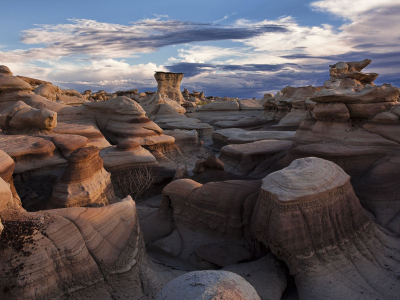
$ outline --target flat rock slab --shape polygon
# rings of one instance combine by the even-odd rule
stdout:
[[[285,140],[263,140],[245,144],[233,144],[222,147],[219,159],[225,163],[225,170],[240,175],[247,175],[253,171],[260,163],[287,149],[291,148],[293,142]]]
[[[264,140],[292,140],[296,132],[294,131],[247,131],[242,129],[236,128],[229,128],[215,131],[212,136],[213,141],[215,148],[220,148],[226,145],[233,144],[245,144],[257,141]]]
[[[39,137],[16,135],[0,135],[0,148],[8,154],[16,162],[14,173],[21,173],[29,170],[33,170],[62,164],[67,162],[61,155],[54,144],[50,141]]]

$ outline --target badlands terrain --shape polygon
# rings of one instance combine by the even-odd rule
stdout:
[[[372,61],[366,59],[359,62],[339,62],[330,66],[323,86],[287,87],[275,94],[265,94],[261,100],[206,96],[204,92],[189,91],[181,87],[182,73],[156,72],[157,92],[130,90],[117,92],[64,90],[45,81],[16,75],[6,66],[0,66],[0,299],[155,299],[162,300],[207,299],[247,300],[344,299],[400,299],[400,117],[399,88],[386,84],[379,86],[373,84],[378,74],[363,71]]]

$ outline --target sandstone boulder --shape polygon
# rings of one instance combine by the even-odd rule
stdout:
[[[261,300],[257,293],[251,285],[239,275],[226,271],[195,271],[182,275],[168,283],[160,292],[155,299],[158,300],[176,300],[199,299],[210,300],[214,299],[235,300]]]

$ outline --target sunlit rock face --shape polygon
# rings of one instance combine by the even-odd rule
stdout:
[[[184,76],[183,73],[158,72],[156,72],[154,76],[158,84],[158,91],[160,94],[167,95],[168,98],[175,101],[180,104],[184,103],[185,101],[181,92],[180,87],[181,82]]]
[[[279,170],[290,165],[293,160],[304,157],[314,156],[329,160],[339,165],[344,171],[350,175],[355,191],[364,207],[371,211],[376,217],[377,222],[396,232],[400,232],[400,198],[395,196],[392,188],[396,185],[393,178],[385,183],[378,179],[378,175],[383,169],[387,169],[388,161],[395,161],[400,155],[400,143],[396,133],[400,127],[398,113],[399,104],[398,99],[400,92],[399,88],[386,84],[379,86],[374,85],[373,80],[379,75],[361,72],[371,61],[366,60],[359,62],[340,62],[330,67],[331,78],[325,82],[324,86],[312,94],[306,104],[312,117],[304,120],[300,125],[293,138],[293,146],[286,155],[269,169],[267,173]],[[397,168],[392,168],[389,172],[394,179],[393,172],[400,172]],[[380,191],[376,195],[372,190],[372,186]]]
[[[110,177],[112,175],[103,168],[103,161],[99,155],[99,149],[94,147],[79,148],[67,158],[68,164],[58,184],[54,186],[53,196],[49,205],[52,208],[83,206],[103,206],[116,201]]]
[[[252,219],[251,228],[255,237],[271,249],[273,253],[286,262],[295,278],[300,299],[338,299],[342,298],[357,299],[395,299],[400,291],[400,285],[398,281],[398,264],[400,244],[398,239],[379,230],[366,216],[350,184],[350,177],[339,166],[329,161],[311,157],[293,161],[289,167],[271,174],[264,178]],[[351,281],[347,280],[350,274]]]
[[[165,270],[161,267],[154,265],[147,257],[138,221],[135,202],[129,197],[120,202],[100,208],[75,207],[31,213],[7,209],[0,213],[0,218],[4,227],[0,237],[0,260],[2,267],[0,281],[0,298],[5,299],[113,299],[128,296],[132,299],[144,299],[154,297],[163,285],[175,277],[173,274],[158,272]]]

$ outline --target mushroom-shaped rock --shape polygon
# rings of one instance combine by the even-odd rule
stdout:
[[[85,104],[86,108],[95,113],[96,120],[99,127],[108,139],[114,143],[118,143],[128,139],[138,142],[141,145],[150,145],[165,143],[173,143],[174,141],[172,137],[164,136],[160,127],[145,116],[145,112],[139,104],[133,100],[125,96],[121,96],[102,102],[93,102]]]
[[[141,147],[139,143],[135,141],[129,140],[124,140],[126,141],[119,142],[117,146],[113,146],[105,148],[101,150],[100,155],[104,163],[104,167],[107,171],[112,173],[119,172],[141,166],[152,166],[157,165],[156,158],[147,150]]]
[[[226,271],[195,271],[180,276],[165,285],[156,297],[155,300],[184,300],[193,299],[214,300],[218,299],[231,300],[261,300],[254,288],[245,280],[240,276],[234,273]]]
[[[54,188],[52,198],[49,206],[57,208],[62,207],[89,206],[87,205],[98,206],[103,206],[112,203],[116,200],[109,173],[103,167],[103,161],[99,155],[100,150],[95,147],[89,147],[85,148],[81,148],[73,152],[67,159],[68,165],[63,174],[59,182]]]
[[[400,257],[400,243],[397,238],[385,234],[367,219],[350,183],[350,178],[337,164],[317,158],[311,157],[294,160],[289,167],[271,174],[264,178],[260,194],[253,214],[251,227],[254,235],[257,239],[270,248],[273,253],[286,262],[295,278],[300,299],[395,299],[400,291],[400,284],[398,280],[398,261]]]

